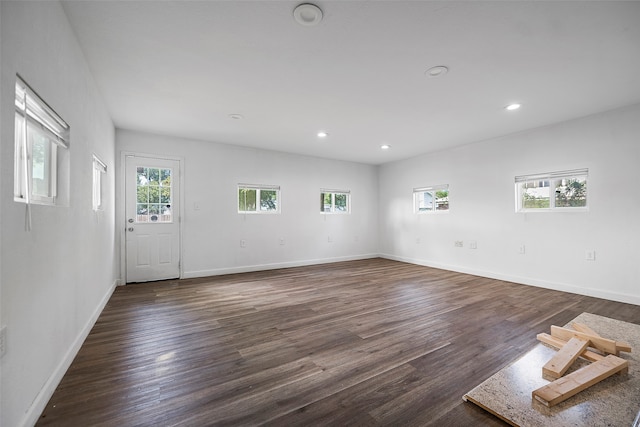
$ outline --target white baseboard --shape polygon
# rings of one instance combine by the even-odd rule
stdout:
[[[24,416],[23,421],[20,425],[24,427],[34,426],[56,389],[81,347],[103,310],[120,281],[116,279],[103,297],[98,306],[94,311],[91,316],[74,341],[72,345],[64,356],[62,360],[55,369],[34,400],[31,406]]]
[[[546,281],[528,277],[508,275],[497,272],[466,268],[462,266],[438,263],[427,260],[410,258],[386,254],[378,254],[382,258],[441,269],[473,275],[505,281],[571,293],[581,295],[599,298],[636,305],[640,305],[640,296],[614,292],[599,289],[587,288],[576,285],[564,283]]]
[[[356,260],[367,259],[379,257],[379,254],[361,254],[352,256],[326,258],[318,259],[292,261],[279,263],[260,264],[256,265],[222,268],[205,270],[185,271],[182,278],[193,278],[231,274],[259,271],[314,265]]]

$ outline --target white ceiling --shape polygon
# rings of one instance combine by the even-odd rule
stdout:
[[[325,16],[317,27],[304,27],[293,20],[293,10],[299,1],[64,1],[64,8],[104,97],[116,127],[196,139],[374,164],[379,164],[625,106],[640,103],[640,2],[550,1],[444,2],[422,1],[317,1]],[[435,65],[447,65],[450,73],[438,78],[426,78],[425,71]],[[510,113],[502,108],[513,101],[524,104],[520,110]],[[326,129],[330,137],[320,141],[315,133]],[[243,120],[230,119],[229,114],[242,114]],[[379,150],[384,142],[393,146],[388,151]]]

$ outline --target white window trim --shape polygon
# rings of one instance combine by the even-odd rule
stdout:
[[[15,114],[22,118],[23,126],[22,133],[18,138],[18,129],[14,130],[15,155],[14,186],[14,201],[26,203],[29,217],[29,207],[31,203],[50,205],[56,205],[58,173],[57,169],[58,157],[57,151],[59,147],[69,149],[69,125],[17,74],[15,88]],[[29,141],[29,127],[35,128],[47,137],[50,148],[48,164],[48,178],[50,187],[49,196],[33,194],[32,181],[33,164],[32,160],[32,145]]]
[[[350,190],[325,189],[321,188],[320,190],[320,194],[327,193],[331,193],[331,210],[327,211],[321,210],[319,214],[328,215],[333,215],[335,214],[340,215],[351,214],[351,194]],[[345,211],[335,210],[335,198],[336,194],[345,194],[347,197],[347,203]]]
[[[98,211],[103,209],[102,190],[102,181],[103,183],[102,175],[107,173],[107,167],[94,153],[93,158],[93,176],[92,199],[92,205],[93,211]]]
[[[413,189],[413,210],[415,214],[422,215],[444,214],[449,213],[450,209],[450,205],[446,210],[437,210],[435,202],[435,192],[441,190],[445,190],[449,191],[449,184],[441,184],[432,186],[418,187]],[[420,210],[419,208],[417,195],[425,192],[434,192],[434,204],[433,209],[429,210]]]
[[[250,215],[259,214],[263,215],[268,214],[281,214],[281,193],[279,185],[271,185],[249,184],[245,184],[241,183],[237,185],[236,194],[237,198],[236,202],[236,206],[238,214],[248,214]],[[241,189],[249,189],[256,190],[256,211],[243,211],[239,209],[240,203],[240,198],[239,194]],[[275,210],[259,210],[260,202],[260,190],[276,191],[277,195],[276,198],[277,202]]]
[[[578,169],[516,176],[514,180],[515,182],[515,209],[516,213],[532,213],[537,212],[541,213],[556,212],[589,212],[589,201],[588,168]],[[571,178],[583,178],[587,181],[586,196],[586,205],[583,207],[555,207],[555,181],[561,179],[569,179]],[[546,181],[550,181],[549,193],[550,191],[549,204],[549,208],[521,208],[522,192],[522,188],[519,184],[532,181]]]

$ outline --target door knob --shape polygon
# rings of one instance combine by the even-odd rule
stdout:
[[[129,219],[128,220],[129,223],[133,223],[134,221],[135,220],[131,218]]]
[[[133,227],[129,227],[128,230],[130,232],[134,231],[134,228]]]

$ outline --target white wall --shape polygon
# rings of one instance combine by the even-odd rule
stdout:
[[[637,239],[640,234],[640,200],[638,196],[640,155],[640,105],[444,151],[383,165],[379,173],[380,252],[389,258],[631,303],[640,304],[640,260]],[[574,169],[589,168],[588,195],[589,211],[577,213],[515,213],[514,177],[518,175]],[[412,210],[412,188],[436,184],[450,184],[450,213],[417,216]],[[586,249],[596,250],[596,261],[585,261]],[[463,240],[464,248],[454,247],[454,240]],[[477,249],[469,249],[470,241],[477,241]],[[525,245],[525,254],[518,254],[519,245]]]
[[[114,128],[61,6],[56,2],[0,2],[1,18],[1,142],[0,146],[1,194],[1,309],[0,324],[7,326],[7,351],[1,362],[1,404],[0,425],[10,427],[34,424],[113,289],[119,271],[115,258],[114,233]],[[14,109],[15,77],[18,72],[70,125],[70,196],[67,207],[33,206],[32,232],[25,232],[25,204],[13,202]],[[108,170],[104,184],[105,210],[97,214],[92,211],[92,156],[93,152],[106,162]]]
[[[208,142],[188,140],[121,130],[116,132],[116,146],[119,162],[121,152],[153,153],[160,155],[182,157],[184,161],[183,277],[195,277],[219,274],[370,257],[377,255],[377,166],[329,160]],[[238,183],[281,185],[281,215],[241,215],[237,213],[237,187]],[[321,188],[350,190],[352,208],[350,215],[323,215],[319,213]],[[124,230],[123,206],[120,199],[116,202],[120,229]],[[246,247],[240,248],[240,239],[246,240]],[[279,238],[284,238],[285,245],[279,245]],[[201,207],[198,211],[194,208],[196,203]]]
[[[4,101],[1,78],[2,74],[2,44],[0,39],[0,138],[3,137],[2,131],[2,113]],[[4,327],[2,312],[2,261],[0,257],[0,329],[3,325]],[[0,256],[2,251],[2,243],[3,239],[2,234],[2,216],[3,198],[1,191],[0,192]],[[0,359],[0,410],[2,410],[2,377],[3,379],[2,370],[2,364]],[[0,4],[0,37],[2,34],[2,8]],[[0,139],[0,165],[3,165],[3,151],[1,148],[2,144]],[[0,190],[3,189],[3,175],[0,171]],[[0,427],[2,425],[1,414],[0,416]]]

